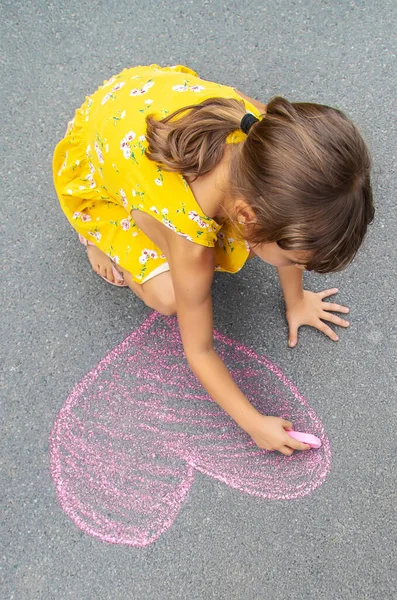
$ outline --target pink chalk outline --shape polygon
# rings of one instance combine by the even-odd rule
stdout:
[[[176,319],[153,313],[139,328],[114,349],[76,385],[59,412],[50,436],[51,469],[60,505],[81,530],[106,542],[142,547],[152,543],[171,526],[183,504],[198,471],[246,494],[270,500],[290,500],[304,497],[323,483],[330,468],[331,458],[330,445],[319,418],[280,369],[265,357],[259,357],[250,349],[216,332],[214,338],[217,350],[229,368],[236,382],[254,405],[265,414],[272,414],[293,420],[295,430],[310,432],[321,439],[321,449],[295,453],[290,457],[258,449],[252,441],[205,392],[186,362]]]

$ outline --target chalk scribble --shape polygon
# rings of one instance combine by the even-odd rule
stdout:
[[[250,438],[207,394],[191,371],[185,358],[176,319],[153,313],[141,327],[105,357],[73,390],[60,411],[50,436],[51,466],[60,505],[80,529],[107,542],[141,547],[152,543],[172,524],[186,498],[197,470],[244,493],[270,500],[302,498],[322,484],[329,470],[331,457],[330,446],[320,420],[291,382],[266,357],[259,357],[250,349],[215,332],[215,347],[242,391],[262,413],[276,415],[293,421],[295,430],[311,432],[323,441],[320,450],[296,452],[290,457],[258,449]]]

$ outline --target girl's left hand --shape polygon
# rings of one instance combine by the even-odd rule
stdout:
[[[340,305],[322,301],[326,298],[337,293],[337,288],[315,293],[304,290],[303,297],[296,302],[287,306],[286,316],[289,328],[289,346],[293,347],[297,344],[299,327],[303,325],[310,325],[320,330],[334,341],[338,341],[339,337],[330,327],[323,322],[323,319],[340,326],[345,327],[349,326],[348,322],[327,311],[346,313],[350,312],[348,308]]]

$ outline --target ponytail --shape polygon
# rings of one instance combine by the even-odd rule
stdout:
[[[162,120],[157,120],[152,116],[147,116],[147,133],[148,147],[146,154],[149,159],[161,165],[166,171],[177,172],[195,179],[210,172],[221,160],[224,153],[226,140],[229,134],[239,129],[242,118],[246,112],[244,102],[234,99],[213,98],[208,99],[197,105],[186,106],[176,111]],[[174,119],[184,113],[179,119]]]

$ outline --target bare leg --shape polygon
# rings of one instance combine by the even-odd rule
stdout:
[[[172,280],[170,272],[165,272],[157,275],[142,285],[136,283],[133,279],[131,274],[117,265],[113,265],[123,278],[125,282],[135,295],[139,297],[146,305],[162,314],[167,315],[175,314],[176,310],[176,304]],[[112,269],[112,262],[109,257],[95,246],[88,246],[87,251],[88,257],[95,272],[114,282],[114,277]]]
[[[136,283],[133,279],[131,273],[123,269],[116,265],[117,270],[123,277],[124,281],[128,286],[141,300],[147,304],[144,294],[143,286]]]
[[[172,278],[170,272],[164,272],[157,275],[145,283],[140,285],[133,281],[132,276],[129,272],[122,269],[116,265],[117,270],[122,274],[125,282],[136,295],[149,307],[164,315],[172,315],[176,313],[176,304]]]

